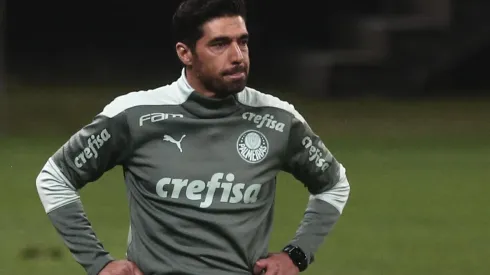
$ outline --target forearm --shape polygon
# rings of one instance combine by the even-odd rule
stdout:
[[[76,261],[81,264],[89,275],[97,275],[102,268],[113,259],[105,249],[97,238],[83,210],[81,202],[79,200],[59,208],[48,213],[48,216],[53,225],[62,238],[65,244],[73,255]]]
[[[315,253],[323,242],[325,238],[331,231],[340,216],[340,212],[329,203],[316,199],[311,199],[309,202],[303,218],[294,238],[289,244],[300,247],[307,256],[310,263],[313,262]]]
[[[83,266],[88,275],[97,275],[102,268],[113,259],[98,240],[87,218],[77,192],[59,170],[51,159],[44,167],[36,180],[36,184],[38,192],[46,212],[51,222],[78,263]]]
[[[339,182],[332,188],[322,193],[315,195],[311,195],[302,221],[291,244],[300,247],[306,254],[310,263],[314,261],[314,255],[323,242],[326,237],[332,230],[339,219],[348,199],[350,191],[350,186],[345,175],[345,169],[341,166],[340,171],[341,176]]]

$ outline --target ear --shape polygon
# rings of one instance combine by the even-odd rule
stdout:
[[[183,64],[187,66],[191,66],[192,64],[192,52],[190,48],[185,44],[180,42],[179,41],[176,45],[176,52],[179,58]]]

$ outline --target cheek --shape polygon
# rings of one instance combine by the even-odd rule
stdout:
[[[217,65],[215,61],[216,60],[201,60],[198,67],[198,70],[201,75],[202,76],[207,79],[216,79],[221,77],[221,72],[222,68]]]
[[[225,62],[218,58],[215,58],[211,60],[206,64],[207,72],[212,75],[216,77],[219,77],[224,69],[226,69]]]
[[[244,62],[247,66],[251,63],[250,62],[249,53],[247,52],[243,52]]]
[[[199,58],[200,67],[204,70],[208,72],[214,67],[215,60],[213,59],[216,59],[208,55],[201,55]]]
[[[215,78],[216,76],[216,70],[212,62],[204,62],[201,67],[200,70],[201,74],[205,76],[207,78]]]
[[[194,62],[195,66],[196,69],[203,75],[208,75],[212,68],[211,67],[211,63],[208,58],[202,57],[199,58],[199,59]]]
[[[198,59],[196,63],[197,67],[201,74],[209,77],[218,78],[222,77],[222,72],[227,69],[227,59],[225,53],[221,54],[214,54],[206,51],[198,52]],[[247,59],[248,61],[248,54]]]

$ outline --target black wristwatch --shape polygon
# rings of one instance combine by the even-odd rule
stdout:
[[[287,253],[293,262],[298,268],[300,272],[305,271],[308,265],[308,260],[306,255],[299,247],[291,245],[287,245],[283,250],[283,252]]]

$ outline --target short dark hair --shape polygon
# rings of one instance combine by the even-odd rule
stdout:
[[[202,26],[209,21],[216,18],[228,16],[240,16],[246,19],[246,9],[244,0],[184,0],[180,5],[174,14],[173,19],[173,34],[176,42],[182,42],[193,49],[203,34]]]

